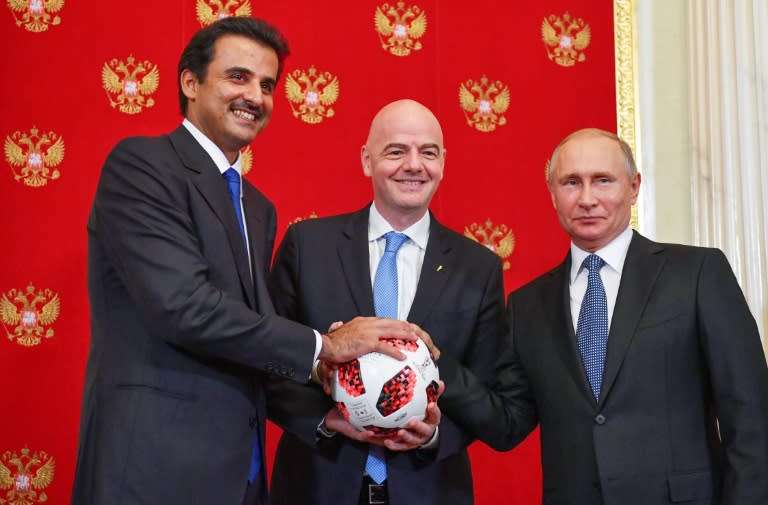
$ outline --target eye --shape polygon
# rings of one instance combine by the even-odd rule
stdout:
[[[423,154],[426,158],[431,159],[436,159],[439,157],[439,153],[437,151],[433,150],[428,150],[423,152]]]
[[[231,79],[235,80],[236,81],[243,81],[245,80],[245,76],[241,73],[237,72],[235,72],[231,74]]]
[[[276,85],[272,82],[262,82],[261,87],[262,91],[266,94],[272,94]]]

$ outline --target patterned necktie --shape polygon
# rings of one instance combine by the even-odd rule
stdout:
[[[588,269],[588,280],[586,292],[582,302],[579,314],[576,333],[578,346],[585,369],[595,400],[599,400],[600,396],[608,338],[608,311],[605,290],[599,272],[605,263],[603,259],[596,255],[592,254],[585,259],[583,266]]]
[[[245,235],[245,229],[241,206],[241,181],[240,174],[233,168],[229,168],[223,174],[227,182],[227,187],[230,198],[232,201],[233,206],[238,223],[240,232],[243,239],[243,243],[247,253],[247,249]],[[260,471],[260,452],[259,433],[257,431],[254,437],[252,447],[252,454],[247,482],[252,483]]]
[[[233,168],[228,168],[223,174],[224,178],[226,179],[228,192],[233,205],[234,211],[239,225],[239,229],[245,246],[246,241],[245,236],[245,229],[241,206],[241,178],[239,173]]]
[[[398,283],[396,259],[399,248],[408,239],[407,235],[391,231],[384,235],[386,242],[385,251],[378,265],[375,276],[373,289],[375,313],[378,317],[398,318]],[[387,474],[385,458],[386,454],[384,447],[371,445],[366,463],[365,470],[374,482],[381,484],[386,478]]]

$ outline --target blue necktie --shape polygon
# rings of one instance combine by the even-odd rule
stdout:
[[[245,236],[245,229],[240,200],[241,190],[241,178],[239,173],[233,168],[229,168],[223,174],[227,182],[227,187],[229,195],[231,199],[243,241],[244,247],[247,251]],[[252,454],[248,478],[249,483],[253,482],[260,470],[260,453],[259,434],[257,430],[252,447]]]
[[[373,291],[376,316],[396,319],[398,315],[398,289],[397,266],[396,262],[397,252],[403,243],[409,239],[407,235],[392,231],[383,235],[386,240],[385,251],[379,263],[375,274]],[[383,447],[372,445],[369,450],[365,470],[374,482],[380,484],[387,478],[386,463],[386,453]]]
[[[233,168],[228,168],[223,174],[224,178],[226,179],[228,192],[233,205],[234,211],[238,222],[241,235],[243,239],[244,247],[246,243],[245,234],[245,229],[241,206],[241,178],[239,173]]]
[[[605,263],[603,259],[591,253],[584,261],[583,267],[588,269],[588,280],[586,292],[580,308],[576,332],[578,346],[585,369],[595,400],[599,400],[600,396],[608,338],[608,312],[606,295],[599,271]]]

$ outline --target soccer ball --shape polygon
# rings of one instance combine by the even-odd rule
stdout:
[[[401,339],[387,339],[386,342],[397,348],[408,357],[403,362],[383,354],[375,352],[364,355],[355,360],[339,365],[332,378],[332,396],[344,418],[360,430],[369,430],[381,435],[391,434],[414,418],[420,420],[425,417],[428,403],[436,401],[438,390],[439,372],[430,355],[427,347],[421,340],[409,341]]]

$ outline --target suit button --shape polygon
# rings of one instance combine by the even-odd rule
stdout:
[[[265,367],[267,372],[272,372],[274,367],[273,363],[271,362],[267,362]]]
[[[606,417],[601,413],[597,415],[596,415],[594,419],[595,423],[599,425],[603,425],[606,421]]]
[[[293,367],[289,367],[287,371],[288,376],[291,377],[295,376],[295,371]]]
[[[252,416],[251,418],[250,416],[248,423],[249,423],[249,427],[253,429],[256,425],[257,424],[257,420],[256,416]]]

